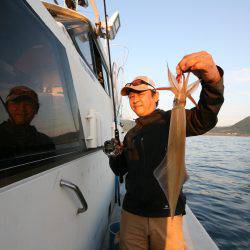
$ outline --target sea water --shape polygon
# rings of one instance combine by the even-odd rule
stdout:
[[[190,178],[185,184],[183,190],[187,197],[187,203],[193,212],[220,249],[250,249],[250,156],[250,137],[222,136],[196,136],[187,138],[186,147],[186,165]]]

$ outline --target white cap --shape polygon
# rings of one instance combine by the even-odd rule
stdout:
[[[154,84],[153,80],[146,76],[138,76],[130,83],[128,83],[123,87],[121,91],[121,95],[124,96],[128,95],[129,91],[128,90],[130,89],[138,91],[153,90],[155,91],[155,82]]]

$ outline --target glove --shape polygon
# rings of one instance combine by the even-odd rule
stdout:
[[[121,154],[123,150],[123,146],[119,141],[114,138],[110,140],[104,142],[103,151],[108,157],[115,157]]]

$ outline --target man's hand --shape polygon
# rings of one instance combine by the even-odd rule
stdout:
[[[103,150],[105,154],[109,157],[116,157],[116,156],[121,154],[123,150],[123,144],[118,141],[114,138],[108,141],[105,141]]]
[[[216,65],[213,60],[212,56],[208,53],[204,51],[200,52],[194,53],[184,56],[183,58],[179,63],[176,68],[177,78],[178,81],[183,73],[187,72],[191,72],[195,75],[200,79],[206,82],[213,83],[215,83],[219,81],[221,77]]]

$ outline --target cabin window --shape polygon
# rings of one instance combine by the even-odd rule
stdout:
[[[108,72],[105,66],[104,65],[103,63],[102,65],[102,70],[104,82],[106,92],[110,94],[109,81],[108,73],[106,72]]]
[[[78,107],[69,66],[65,49],[53,34],[40,19],[23,1],[11,1],[5,0],[1,2],[0,15],[1,27],[0,38],[1,42],[0,51],[0,152],[0,186],[2,186],[5,178],[17,175],[27,176],[30,170],[34,173],[34,169],[39,169],[38,173],[48,168],[48,162],[56,162],[65,158],[74,153],[81,152],[85,150],[84,138],[79,117]],[[10,19],[9,16],[15,16],[15,18]],[[42,165],[46,160],[46,164]]]
[[[98,81],[100,82],[103,88],[104,88],[108,95],[110,95],[109,83],[108,72],[106,65],[103,58],[102,58],[101,54],[98,49],[94,41],[93,42],[94,59],[95,65],[95,72],[97,76]]]
[[[87,62],[87,63],[92,70],[94,70],[93,65],[91,49],[91,43],[90,45],[88,33],[82,33],[82,34],[75,36],[75,40],[78,46],[80,51],[84,58]]]
[[[68,19],[59,15],[56,20],[63,23],[67,30],[77,50],[83,59],[89,66],[101,85],[109,96],[110,94],[109,80],[107,67],[103,58],[102,54],[98,48],[97,43],[94,38],[89,28],[89,24],[81,22],[76,20]]]

